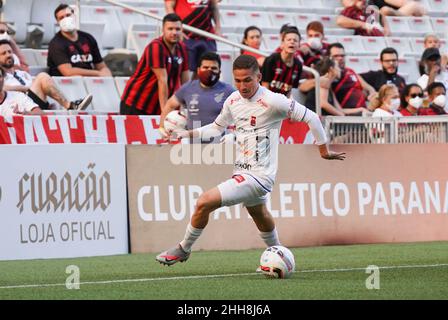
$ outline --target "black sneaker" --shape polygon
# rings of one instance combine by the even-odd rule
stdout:
[[[80,99],[70,102],[70,106],[69,110],[74,110],[81,111],[86,109],[91,102],[93,97],[91,94],[88,94],[87,96],[82,99]]]

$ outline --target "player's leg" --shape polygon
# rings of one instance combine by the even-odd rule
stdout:
[[[274,220],[272,216],[264,203],[256,205],[246,207],[249,213],[253,219],[260,233],[261,238],[265,242],[268,247],[276,245],[281,245],[279,240],[277,231]]]
[[[64,95],[57,87],[53,80],[48,74],[44,73],[39,73],[34,79],[30,89],[41,99],[46,102],[48,96],[52,98],[58,102],[62,106],[67,109],[70,107],[70,101],[68,101]]]
[[[402,15],[407,16],[423,16],[427,13],[426,12],[425,8],[419,3],[415,1],[410,1],[405,4],[399,9],[398,10]]]
[[[208,222],[210,213],[222,206],[221,205],[221,194],[217,186],[216,187],[202,194],[197,201],[195,211],[187,227],[184,238],[178,245],[168,250],[163,252],[156,257],[156,260],[163,264],[171,265],[177,262],[182,262],[187,260],[190,255],[192,246],[201,235]]]

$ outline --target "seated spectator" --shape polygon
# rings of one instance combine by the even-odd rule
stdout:
[[[430,85],[435,82],[441,82],[446,87],[448,87],[448,70],[442,69],[441,62],[441,56],[438,48],[428,48],[423,52],[421,60],[421,69],[422,75],[416,82],[421,86],[423,90],[427,90]]]
[[[221,60],[219,55],[213,52],[207,52],[201,56],[197,72],[198,76],[198,80],[193,80],[182,85],[171,97],[167,102],[162,109],[160,124],[159,129],[164,137],[167,137],[164,127],[164,120],[167,114],[172,111],[180,108],[184,106],[186,111],[187,119],[187,129],[190,130],[212,123],[220,113],[224,102],[227,98],[235,89],[230,85],[223,82],[219,81],[221,69]],[[209,141],[199,141],[202,142],[211,142]]]
[[[435,34],[429,34],[425,36],[424,41],[424,47],[425,49],[430,48],[437,48],[440,52],[441,47],[441,43],[439,37]],[[448,52],[444,53],[441,53],[442,56],[441,61],[441,65],[443,69],[447,69],[448,67]]]
[[[398,69],[398,52],[393,48],[389,47],[382,50],[380,54],[380,59],[382,66],[382,70],[372,71],[360,74],[361,77],[377,91],[385,84],[395,84],[401,93],[406,85],[406,80],[397,73]]]
[[[9,91],[5,91],[3,87],[4,81],[5,71],[0,67],[0,116],[27,115],[40,115],[44,113],[28,96],[21,92]]]
[[[326,57],[317,62],[315,66],[320,75],[320,102],[323,116],[330,115],[340,116],[344,116],[345,114],[339,104],[331,88],[331,83],[340,79],[341,75],[341,71],[337,63],[333,60],[328,57]],[[315,90],[312,90],[307,93],[305,104],[307,107],[313,111],[315,111],[316,102],[315,100],[316,96],[315,94]]]
[[[282,49],[280,53],[274,53],[265,59],[262,69],[262,78],[261,82],[263,86],[274,92],[281,93],[288,97],[289,97],[293,88],[298,88],[300,76],[302,71],[302,64],[298,58],[295,55],[299,47],[300,41],[300,35],[296,27],[292,27],[284,31],[281,46]]]
[[[182,36],[182,23],[180,17],[173,13],[169,13],[163,18],[162,27],[162,36],[154,39],[147,45],[138,63],[136,70],[127,82],[121,98],[120,110],[120,114],[133,115],[157,115],[161,114],[161,108],[165,105],[167,101],[182,84],[188,81],[189,76],[187,48],[181,40]]]
[[[15,68],[21,70],[28,72],[29,72],[29,66],[26,61],[25,57],[16,43],[13,37],[11,37],[12,32],[11,32],[9,27],[7,23],[5,22],[0,22],[0,40],[6,40],[10,42],[11,47],[13,51],[14,63]]]
[[[291,29],[295,31],[299,34],[299,48],[300,48],[301,35],[297,27],[290,23],[287,23],[283,25],[282,26],[279,33],[280,39],[281,42],[284,37],[285,33],[285,32],[291,30]],[[295,53],[295,57],[299,59],[303,65],[302,52],[298,49]],[[282,50],[282,46],[280,45],[275,51],[276,53],[280,53]]]
[[[255,49],[260,50],[261,43],[262,39],[262,33],[261,29],[255,26],[248,26],[244,31],[244,37],[242,41],[243,44]],[[251,52],[252,51],[241,50],[241,54],[250,55],[255,57],[260,67],[262,66],[265,59],[265,57],[261,55]]]
[[[351,1],[344,1],[343,4],[345,8],[344,9],[337,18],[336,22],[339,27],[349,29],[353,29],[355,35],[368,36],[384,36],[389,34],[388,29],[383,27],[377,20],[373,23],[367,20],[368,16],[366,10],[366,0],[353,0]]]
[[[379,8],[380,12],[383,16],[422,16],[426,14],[426,10],[422,4],[416,1],[408,0],[370,0],[369,5],[375,5]]]
[[[397,87],[393,84],[384,84],[380,89],[377,95],[371,100],[370,108],[373,112],[372,117],[381,117],[402,116],[398,111],[401,102],[399,92]]]
[[[332,43],[329,48],[329,55],[331,59],[338,63],[341,70],[341,78],[331,84],[332,89],[335,94],[337,100],[346,115],[361,115],[365,114],[367,105],[366,102],[372,98],[376,93],[375,89],[365,81],[353,70],[345,66],[345,51],[343,45],[339,43]]]
[[[306,29],[307,35],[307,42],[300,46],[300,51],[304,65],[309,67],[313,67],[322,57],[328,54],[328,50],[329,44],[323,41],[324,35],[324,27],[321,22],[317,21],[313,21],[308,24]],[[301,81],[299,88],[302,93],[307,93],[311,90],[315,88],[315,81],[312,75],[306,72],[304,72],[307,79]]]
[[[443,83],[438,82],[434,82],[428,86],[428,98],[430,103],[428,108],[420,108],[418,114],[421,115],[443,115],[448,113],[448,108],[446,102],[447,101],[446,94],[446,88]]]
[[[51,77],[45,72],[40,73],[33,79],[31,75],[25,71],[15,70],[14,67],[13,51],[9,41],[5,40],[0,40],[0,66],[5,70],[4,83],[4,89],[7,91],[19,91],[26,94],[42,109],[49,109],[49,104],[46,98],[49,96],[58,102],[63,107],[68,110],[84,110],[90,103],[92,99],[92,95],[88,95],[83,99],[71,102],[67,100],[63,93],[59,90]]]
[[[424,98],[424,93],[421,87],[417,83],[413,83],[406,86],[402,92],[400,98],[401,102],[400,107],[400,113],[404,116],[414,116],[418,115],[419,109],[423,106]]]
[[[111,72],[102,59],[96,40],[93,36],[85,32],[76,29],[74,11],[68,4],[60,4],[55,10],[54,15],[61,29],[49,43],[47,64],[49,68],[49,74],[52,76],[108,76],[112,76]]]

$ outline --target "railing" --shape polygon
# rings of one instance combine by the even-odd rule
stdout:
[[[200,35],[206,37],[225,43],[231,46],[255,53],[261,55],[265,57],[269,56],[270,54],[239,43],[234,42],[227,39],[205,31],[183,24],[183,29]],[[315,87],[316,101],[316,112],[319,116],[321,115],[320,94],[320,88],[319,81],[320,77],[317,71],[307,66],[303,66],[303,70],[310,73],[314,76],[316,84]],[[164,19],[159,16],[125,4],[112,0],[101,0],[104,2],[127,9],[136,13],[138,13],[160,21]],[[79,6],[79,0],[77,4]]]
[[[448,143],[448,116],[427,116],[405,117],[396,118],[394,117],[387,118],[343,117],[327,116],[324,120],[326,132],[329,139],[330,143],[355,144],[379,144],[402,143]]]

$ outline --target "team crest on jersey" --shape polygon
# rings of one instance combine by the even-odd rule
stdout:
[[[351,75],[351,78],[353,82],[357,82],[357,77],[355,75]]]
[[[256,116],[251,116],[250,123],[251,126],[256,126]]]
[[[214,98],[215,102],[219,103],[223,100],[224,96],[224,92],[218,94],[216,94]]]
[[[270,107],[261,99],[257,100],[257,104],[258,102],[262,107],[266,108]]]
[[[237,183],[240,183],[246,180],[245,179],[242,175],[233,175],[235,176],[231,177],[237,181]]]
[[[183,59],[182,57],[178,57],[177,59],[177,63],[180,65],[181,63],[182,65]]]
[[[275,74],[279,74],[278,75],[282,73],[283,71],[284,70],[280,68],[276,68],[275,70]]]

